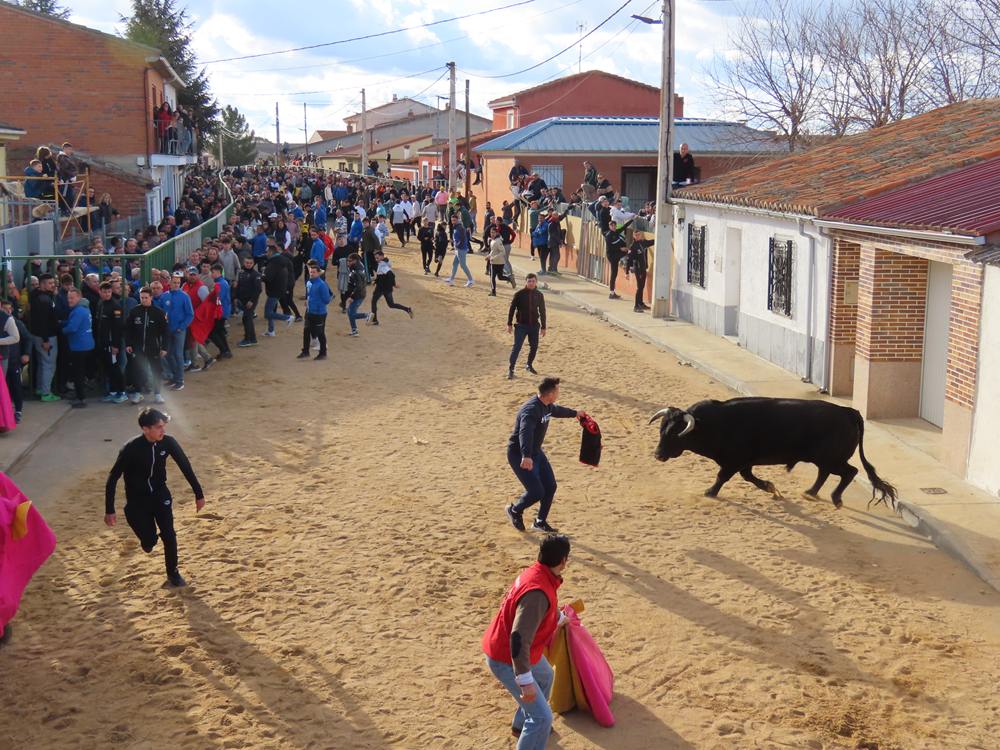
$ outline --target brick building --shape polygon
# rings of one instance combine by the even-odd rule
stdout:
[[[91,183],[99,193],[108,191],[123,214],[146,208],[154,219],[158,218],[163,197],[176,198],[182,187],[182,167],[196,162],[196,157],[159,154],[152,112],[166,100],[176,107],[176,91],[185,85],[158,50],[102,32],[0,2],[0,44],[7,64],[0,66],[0,89],[3,93],[3,115],[17,122],[28,133],[7,154],[13,169],[29,158],[37,146],[71,141],[83,158],[90,157]]]
[[[934,451],[960,475],[968,472],[975,414],[985,396],[979,370],[984,269],[972,254],[1000,240],[1000,213],[996,199],[1000,183],[1000,99],[960,103],[753,168],[733,172],[677,192],[673,302],[676,314],[723,335],[733,336],[743,346],[839,396],[849,398],[867,419],[918,419],[942,429]]]
[[[565,115],[660,117],[660,88],[602,71],[594,70],[571,75],[498,98],[488,103],[492,111],[493,131],[502,131],[520,128],[547,118]],[[681,119],[684,115],[684,97],[674,95],[674,116]]]

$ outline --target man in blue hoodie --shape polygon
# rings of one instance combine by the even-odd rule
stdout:
[[[322,270],[326,265],[325,258],[326,246],[320,237],[320,230],[314,226],[309,231],[310,237],[312,241],[310,248],[310,261],[316,262]]]
[[[170,281],[170,291],[164,296],[169,298],[167,310],[167,371],[172,382],[171,389],[177,391],[184,389],[184,350],[187,329],[195,317],[191,297],[181,288],[184,280],[183,272],[177,271],[172,274]]]
[[[80,408],[86,406],[84,389],[85,383],[86,363],[95,346],[92,330],[92,319],[89,309],[81,303],[82,296],[79,290],[74,287],[67,291],[67,302],[69,306],[69,315],[62,325],[62,329],[67,341],[69,352],[69,365],[74,384],[76,398],[72,403],[72,408]]]
[[[251,252],[255,263],[259,271],[261,270],[266,263],[266,259],[268,239],[266,232],[266,226],[262,224],[257,227],[257,232],[253,238],[251,245]]]
[[[313,337],[318,340],[320,347],[319,351],[314,360],[325,360],[327,356],[327,342],[325,332],[325,324],[327,316],[327,307],[332,298],[332,292],[323,277],[321,267],[311,259],[307,265],[309,277],[307,284],[307,309],[303,334],[303,343],[302,350],[297,358],[304,359],[309,357],[310,342]]]
[[[321,196],[316,196],[313,214],[313,226],[320,230],[325,232],[327,228],[328,213]]]

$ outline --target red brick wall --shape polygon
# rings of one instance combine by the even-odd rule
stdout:
[[[982,289],[982,267],[964,259],[965,247],[947,243],[846,232],[844,236],[861,244],[861,259],[859,299],[857,319],[857,352],[874,360],[918,360],[922,359],[924,316],[926,303],[927,261],[947,263],[953,267],[946,387],[946,400],[967,407],[974,406],[978,368],[978,347]],[[874,273],[872,264],[883,257],[883,273]],[[872,314],[880,321],[873,334]],[[903,304],[892,304],[893,296]]]
[[[833,275],[831,281],[831,315],[830,334],[831,342],[835,344],[854,344],[857,336],[857,304],[848,304],[844,302],[845,291],[848,283],[857,283],[859,279],[860,261],[860,245],[837,238],[834,243]]]
[[[599,71],[591,71],[580,76],[572,76],[552,82],[537,90],[518,95],[514,109],[516,113],[514,127],[520,127],[554,116],[584,115],[599,116],[635,116],[658,117],[660,112],[660,94],[659,90],[603,74]],[[493,110],[493,130],[507,129],[507,113],[511,107]],[[674,105],[674,117],[683,117],[684,107],[684,98],[675,94]]]
[[[122,179],[116,175],[95,170],[90,171],[90,184],[95,188],[98,199],[105,191],[111,195],[113,205],[119,212],[122,217],[131,216],[137,216],[145,209],[146,201],[147,187],[132,180]]]
[[[859,301],[857,312],[857,354],[871,361],[918,361],[922,359],[927,282],[927,260],[863,245],[860,252]]]
[[[15,150],[19,157],[41,144],[71,142],[77,148],[99,156],[145,154],[148,122],[144,94],[145,57],[152,53],[148,50],[66,22],[50,21],[0,2],[0,47],[4,61],[0,68],[0,91],[2,95],[2,119],[28,131]],[[162,81],[157,73],[149,71],[154,83],[162,93]]]

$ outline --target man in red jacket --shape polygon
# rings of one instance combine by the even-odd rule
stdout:
[[[499,610],[483,637],[482,646],[489,667],[495,676],[520,704],[512,723],[512,733],[520,738],[516,750],[541,750],[545,746],[551,730],[553,716],[548,700],[554,676],[552,668],[542,653],[565,618],[558,609],[557,590],[562,582],[561,574],[566,566],[571,546],[568,536],[549,534],[541,542],[536,563],[521,572],[504,597]]]

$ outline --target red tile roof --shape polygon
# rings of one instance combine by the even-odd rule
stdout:
[[[677,192],[676,197],[809,215],[826,215],[846,205],[930,178],[946,170],[951,170],[1000,155],[1000,98],[974,100],[952,105],[860,134],[845,137],[827,145],[715,177]]]
[[[419,135],[413,135],[401,138],[391,142],[383,143],[376,143],[368,148],[369,155],[373,158],[379,158],[379,155],[391,150],[397,148],[420,141],[424,141],[433,138],[430,133]],[[339,149],[331,149],[320,155],[322,156],[342,156],[349,155],[359,156],[362,152],[362,144],[358,143],[350,146]]]
[[[983,236],[1000,230],[1000,158],[994,158],[912,185],[888,192],[823,215],[823,219],[834,219],[856,223],[909,229],[946,231],[977,236]]]

